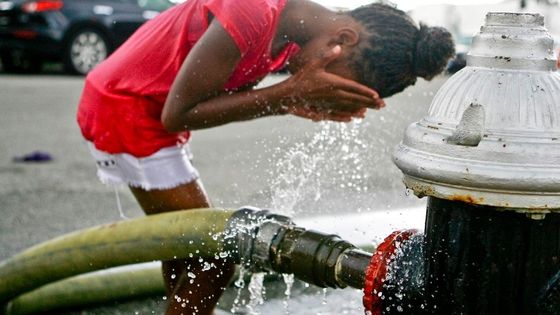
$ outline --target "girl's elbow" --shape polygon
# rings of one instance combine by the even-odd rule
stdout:
[[[167,132],[177,132],[182,131],[181,129],[178,125],[177,121],[170,116],[171,115],[166,115],[165,112],[163,112],[161,118],[161,122],[163,126]]]
[[[183,119],[179,119],[175,116],[167,115],[166,116],[164,112],[161,117],[161,122],[165,130],[170,133],[174,133],[197,129],[196,127],[197,125],[195,121],[190,121],[189,118],[185,117]]]

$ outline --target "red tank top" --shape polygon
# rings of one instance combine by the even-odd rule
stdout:
[[[229,89],[243,86],[260,80],[270,73],[281,69],[287,60],[297,52],[298,48],[294,43],[288,44],[276,58],[271,57],[271,46],[279,19],[286,0],[188,0],[182,4],[174,6],[143,25],[119,48],[107,59],[96,67],[87,77],[77,113],[77,119],[83,136],[94,143],[97,149],[110,153],[128,153],[137,157],[144,157],[150,155],[163,148],[186,142],[190,136],[190,132],[168,133],[164,128],[160,119],[165,99],[183,61],[191,49],[208,27],[208,17],[211,13],[231,36],[241,52],[241,60],[224,88]]]

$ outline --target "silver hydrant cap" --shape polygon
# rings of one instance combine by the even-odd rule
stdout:
[[[402,142],[398,145],[394,154],[394,162],[403,171],[405,185],[419,196],[432,196],[444,199],[463,201],[474,204],[487,205],[534,213],[544,213],[560,210],[560,75],[557,71],[553,39],[544,27],[544,18],[538,14],[502,13],[488,13],[485,24],[474,38],[471,50],[467,56],[467,66],[448,79],[434,97],[427,116],[420,121],[410,125]]]

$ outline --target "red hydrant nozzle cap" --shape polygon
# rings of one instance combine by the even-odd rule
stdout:
[[[416,230],[404,230],[402,231],[395,231],[387,237],[384,240],[377,248],[372,257],[366,272],[364,287],[364,292],[363,303],[366,315],[382,315],[382,292],[383,284],[385,281],[388,269],[388,265],[398,248],[406,241],[419,232]]]

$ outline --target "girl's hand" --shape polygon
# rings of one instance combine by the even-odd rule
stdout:
[[[338,118],[346,117],[342,121],[355,116],[366,108],[380,109],[385,106],[384,102],[379,96],[377,92],[363,85],[335,74],[326,71],[326,67],[341,55],[341,47],[337,45],[331,49],[324,52],[310,62],[286,81],[289,86],[287,90],[292,92],[286,96],[285,106],[288,112],[300,116],[310,115],[312,116],[319,115],[325,119]]]

